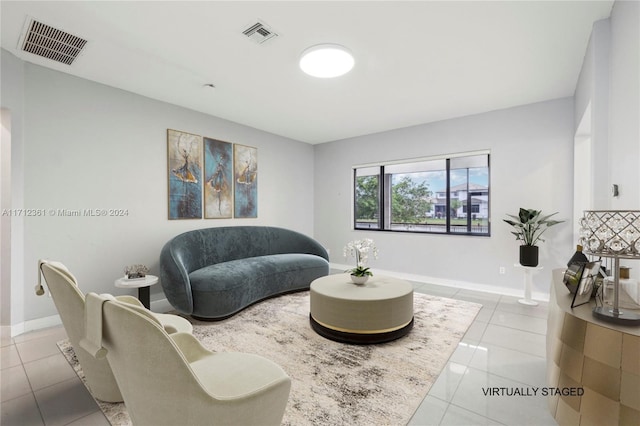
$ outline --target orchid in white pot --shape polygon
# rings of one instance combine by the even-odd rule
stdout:
[[[344,247],[343,252],[345,259],[349,256],[354,257],[356,261],[356,267],[345,271],[350,273],[354,282],[356,281],[353,277],[365,277],[365,282],[368,277],[373,275],[369,267],[367,267],[369,256],[372,255],[376,260],[378,255],[378,250],[373,240],[366,238],[367,239],[355,240],[350,242]]]

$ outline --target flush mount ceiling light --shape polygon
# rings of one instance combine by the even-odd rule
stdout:
[[[335,44],[321,44],[306,49],[302,54],[299,64],[301,69],[306,73],[312,76],[320,78],[331,78],[340,76],[350,71],[354,65],[354,59],[349,50],[342,46]]]

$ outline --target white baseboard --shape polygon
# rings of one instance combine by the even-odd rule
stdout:
[[[2,326],[2,336],[7,336],[14,337],[22,334],[63,324],[59,315],[53,315],[51,316],[45,317],[32,320],[28,320],[11,326]],[[163,313],[175,310],[165,297],[162,299],[156,300],[151,302],[151,310],[154,312]]]
[[[387,275],[410,281],[432,284],[447,287],[469,290],[484,292],[516,297],[524,297],[524,289],[510,289],[502,287],[464,281],[446,279],[405,273],[394,271],[381,270],[376,268],[376,271],[383,275]],[[539,292],[532,292],[532,299],[540,301],[549,301],[549,293]],[[353,268],[353,265],[330,263],[331,268],[339,270],[345,270]]]
[[[11,326],[11,337],[13,337],[29,332],[43,329],[59,325],[62,323],[59,315],[53,315],[51,316],[29,320]]]

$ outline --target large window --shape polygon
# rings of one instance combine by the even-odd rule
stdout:
[[[489,197],[489,153],[477,153],[364,166],[354,168],[354,228],[407,232],[448,233],[486,236],[490,234]]]

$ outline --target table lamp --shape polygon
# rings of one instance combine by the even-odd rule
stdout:
[[[579,242],[584,248],[584,253],[595,256],[614,258],[614,298],[612,307],[603,306],[593,308],[593,315],[601,320],[624,325],[640,325],[640,316],[637,312],[622,311],[619,306],[620,268],[620,259],[633,259],[640,260],[640,210],[619,211],[615,210],[586,210],[580,222]]]

